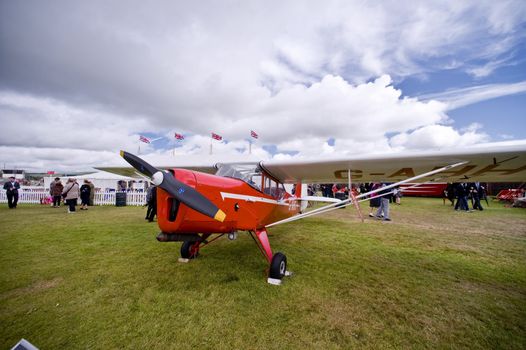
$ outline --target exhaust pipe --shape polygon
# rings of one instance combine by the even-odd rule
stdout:
[[[162,232],[161,232],[157,235],[156,239],[160,242],[175,242],[186,241],[195,242],[199,241],[200,242],[204,240],[198,235],[196,234],[169,234]]]

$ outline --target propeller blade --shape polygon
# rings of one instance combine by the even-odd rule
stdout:
[[[124,151],[119,152],[123,158],[138,171],[150,177],[155,185],[166,191],[175,198],[189,207],[197,211],[218,221],[223,222],[226,217],[225,213],[199,192],[193,188],[176,179],[171,173],[159,170],[142,159],[134,155]]]
[[[122,157],[134,168],[138,171],[145,175],[149,177],[153,177],[154,174],[159,171],[159,170],[148,163],[142,159],[130,153],[121,150],[120,153],[121,157]]]

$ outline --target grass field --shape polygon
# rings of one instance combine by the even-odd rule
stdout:
[[[273,249],[287,254],[289,267],[296,274],[279,287],[268,285],[265,278],[266,264],[250,237],[242,233],[235,242],[222,239],[202,250],[200,258],[187,264],[178,263],[180,243],[160,243],[155,240],[157,226],[144,221],[145,208],[135,207],[97,207],[68,216],[63,209],[24,205],[15,210],[0,208],[0,349],[8,349],[23,337],[42,349],[278,349],[417,348],[526,349],[526,210],[510,208],[494,203],[484,212],[464,213],[454,212],[437,199],[403,198],[403,205],[392,208],[393,222],[359,221],[354,209],[338,210],[328,214],[273,228],[270,233]]]

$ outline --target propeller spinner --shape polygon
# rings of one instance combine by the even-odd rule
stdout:
[[[193,188],[176,179],[171,173],[160,170],[156,168],[142,159],[130,153],[121,150],[120,154],[126,161],[138,171],[151,178],[153,183],[167,192],[172,196],[189,207],[201,213],[218,221],[223,222],[226,216],[226,215],[222,210],[218,208],[208,199],[196,190]]]

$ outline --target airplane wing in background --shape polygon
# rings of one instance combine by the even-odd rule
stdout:
[[[352,156],[334,159],[327,158],[310,159],[273,160],[259,162],[262,168],[278,180],[284,183],[347,183],[349,169],[351,174],[352,182],[396,182],[408,179],[450,165],[462,162],[467,162],[457,167],[443,171],[436,175],[419,179],[418,182],[427,182],[440,176],[440,182],[470,182],[474,181],[489,182],[520,182],[526,180],[526,143],[518,145],[508,146],[474,147],[470,149],[447,151],[402,153],[386,155],[362,156]],[[235,160],[231,159],[218,163],[216,158],[204,156],[197,159],[182,157],[144,158],[156,167],[162,169],[181,168],[214,174],[217,169],[216,165],[225,164],[257,163],[257,161],[244,159]],[[142,177],[133,168],[127,165],[107,167],[97,167],[97,169],[131,177]]]
[[[273,160],[261,162],[261,166],[274,177],[284,183],[347,183],[350,169],[352,182],[398,182],[449,165],[461,162],[467,163],[440,173],[431,177],[421,178],[419,182],[426,182],[439,176],[442,182],[470,182],[474,181],[489,182],[520,182],[526,180],[526,144],[516,146],[503,146],[487,148],[479,147],[455,151],[447,151],[412,153],[362,157],[352,157],[336,159],[299,160]]]

